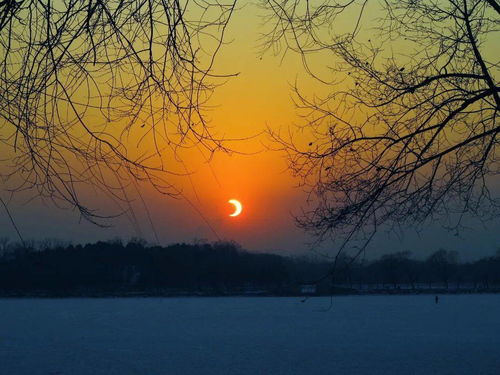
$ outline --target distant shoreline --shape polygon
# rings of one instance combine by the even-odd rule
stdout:
[[[189,297],[291,297],[304,298],[319,297],[342,296],[399,295],[437,295],[496,294],[500,294],[500,288],[482,289],[478,290],[462,289],[436,289],[414,290],[400,290],[390,289],[366,291],[356,291],[340,290],[334,293],[301,294],[297,293],[274,293],[265,291],[245,293],[243,292],[210,293],[206,292],[189,292],[183,291],[173,292],[159,291],[155,292],[151,291],[134,291],[112,292],[61,292],[57,293],[45,291],[22,292],[18,291],[12,292],[0,291],[0,298],[93,298],[166,298]]]
[[[167,247],[149,246],[140,242],[99,242],[83,246],[47,247],[43,249],[12,247],[0,257],[0,297],[62,298],[67,297],[162,297],[283,296],[303,298],[307,296],[358,295],[461,294],[500,293],[500,254],[470,263],[459,263],[454,252],[439,250],[425,260],[413,260],[407,252],[384,255],[378,260],[366,262],[347,257],[340,260],[333,269],[329,261],[318,262],[305,258],[290,258],[273,254],[251,253],[243,250],[233,243],[193,244],[174,244]]]

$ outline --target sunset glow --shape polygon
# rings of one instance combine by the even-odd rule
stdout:
[[[228,216],[235,217],[241,214],[242,210],[242,205],[238,200],[232,199],[227,202],[229,203],[233,205],[234,205],[235,211],[231,214]]]

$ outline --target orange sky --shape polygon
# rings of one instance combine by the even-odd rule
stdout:
[[[175,178],[175,183],[183,190],[183,197],[175,199],[157,193],[149,185],[141,184],[142,196],[150,212],[153,225],[149,223],[144,207],[136,192],[132,191],[136,218],[135,223],[131,214],[115,219],[113,228],[103,229],[79,221],[78,215],[70,211],[61,211],[36,201],[28,206],[15,206],[14,213],[26,237],[56,237],[79,242],[97,239],[138,236],[154,241],[156,233],[161,244],[198,239],[216,240],[216,238],[234,240],[252,250],[272,250],[281,249],[292,252],[306,251],[308,239],[294,224],[293,217],[306,205],[305,194],[295,186],[299,183],[288,172],[283,154],[267,150],[270,141],[263,133],[267,127],[275,130],[284,129],[298,121],[290,87],[296,81],[309,94],[320,94],[325,88],[305,75],[299,57],[290,53],[283,60],[268,53],[261,58],[259,53],[260,19],[255,6],[247,5],[235,13],[228,30],[227,40],[232,42],[221,50],[215,65],[217,73],[240,73],[215,90],[210,102],[213,107],[207,114],[216,134],[225,138],[250,138],[226,144],[241,153],[216,153],[210,163],[205,160],[206,152],[193,148],[179,153],[191,176]],[[226,202],[233,197],[243,203],[243,213],[237,218],[228,217],[233,207]],[[97,207],[113,212],[117,207],[103,198],[91,197]],[[8,227],[8,221],[2,215],[0,223],[4,229]],[[485,247],[494,246],[495,240],[486,238]],[[12,229],[3,230],[13,238]],[[182,170],[182,165],[176,164],[176,170]],[[398,244],[392,250],[401,250]],[[452,240],[445,236],[446,241]]]
[[[177,199],[162,195],[146,184],[140,184],[141,194],[151,214],[153,227],[149,222],[141,200],[133,187],[128,193],[133,200],[134,214],[129,213],[113,221],[114,228],[100,229],[79,221],[78,215],[70,211],[59,211],[49,203],[31,202],[29,206],[22,206],[24,196],[14,201],[14,212],[26,237],[59,237],[81,241],[106,238],[139,236],[155,241],[153,226],[160,242],[189,241],[197,237],[210,240],[231,239],[253,249],[267,249],[281,247],[282,239],[292,235],[300,239],[294,248],[303,248],[304,236],[293,224],[292,212],[297,212],[304,198],[300,190],[293,188],[296,182],[287,171],[283,154],[268,151],[269,139],[262,133],[268,128],[276,129],[288,127],[295,119],[294,105],[291,100],[290,85],[301,71],[300,58],[290,55],[283,61],[269,54],[260,57],[258,44],[261,30],[256,7],[247,5],[238,10],[231,21],[226,37],[231,43],[224,46],[217,58],[215,72],[221,74],[239,73],[216,89],[209,103],[211,108],[205,113],[215,136],[227,139],[242,139],[225,143],[237,152],[228,153],[218,152],[207,162],[208,152],[199,146],[177,152],[183,163],[173,162],[171,154],[165,154],[164,160],[174,171],[183,172],[187,169],[190,176],[173,177],[172,181],[182,190],[182,196]],[[119,206],[87,188],[80,194],[92,208],[97,208],[104,214],[119,212]],[[137,139],[148,127],[133,129],[128,142],[130,155],[143,150],[151,151],[153,146],[151,138],[136,148]],[[240,199],[244,208],[242,214],[234,219],[228,216],[232,207],[227,201],[232,198]],[[63,221],[67,229],[62,232],[43,223]],[[89,110],[90,116],[101,116],[97,111]],[[33,216],[47,218],[44,220],[33,220]],[[82,96],[88,95],[83,87]]]
[[[293,186],[297,183],[286,170],[286,162],[282,154],[268,151],[269,139],[262,133],[269,127],[275,129],[288,127],[295,119],[295,110],[291,99],[290,86],[301,70],[300,59],[291,55],[282,62],[277,58],[268,54],[261,58],[259,54],[258,41],[260,30],[254,26],[259,23],[254,14],[255,8],[247,7],[234,15],[227,39],[233,41],[219,54],[216,71],[223,73],[240,73],[237,77],[230,78],[224,85],[216,89],[210,103],[214,108],[207,113],[216,134],[231,139],[238,138],[249,139],[227,143],[236,153],[216,153],[210,163],[206,162],[198,149],[187,150],[182,157],[189,170],[193,172],[190,179],[184,179],[181,183],[185,195],[197,208],[221,238],[233,239],[244,243],[257,243],[266,248],[279,246],[277,240],[287,232],[299,232],[293,225],[292,212],[297,212],[303,201],[303,194]],[[187,216],[198,225],[199,236],[214,239],[214,234],[204,223],[203,219],[186,204]],[[241,201],[244,206],[243,214],[236,218],[228,217],[232,207],[227,202],[231,197]],[[151,194],[148,198],[156,205],[164,206],[165,211],[169,211],[171,204],[168,199]]]

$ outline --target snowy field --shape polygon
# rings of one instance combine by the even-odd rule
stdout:
[[[0,299],[0,374],[58,375],[117,374],[174,374],[301,374],[399,374],[468,374],[500,374],[500,295],[474,295],[442,296],[438,305],[434,304],[434,296],[363,296],[335,297],[330,310],[330,298],[312,298],[303,303],[297,298],[163,298],[93,299]]]

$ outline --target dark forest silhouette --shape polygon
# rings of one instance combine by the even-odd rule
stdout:
[[[2,240],[0,246],[1,251],[0,270],[0,295],[62,296],[154,295],[297,295],[302,293],[304,284],[315,284],[317,294],[373,292],[471,292],[500,290],[500,250],[494,255],[473,262],[459,263],[457,252],[440,249],[424,260],[413,259],[408,251],[384,255],[374,261],[354,260],[345,255],[339,259],[335,274],[329,274],[332,265],[325,260],[302,257],[287,257],[274,254],[252,253],[243,250],[236,243],[228,242],[189,244],[175,244],[164,247],[148,244],[141,240],[132,240],[125,244],[120,240],[74,246],[50,241],[21,245]],[[318,280],[321,275],[327,276]]]

